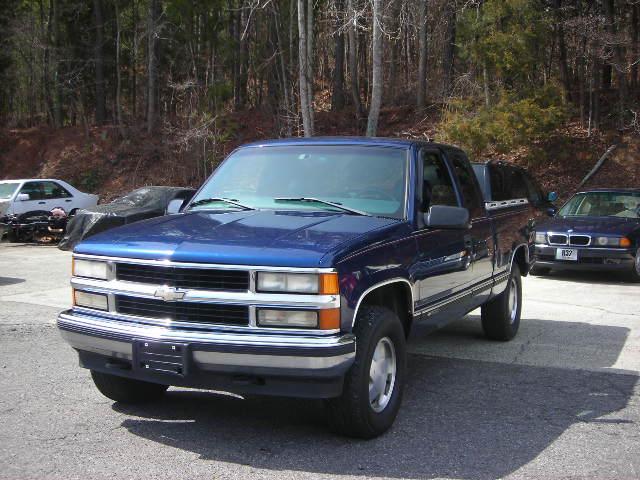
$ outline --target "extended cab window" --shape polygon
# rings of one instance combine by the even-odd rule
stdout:
[[[499,201],[522,198],[529,198],[530,194],[524,179],[524,177],[520,171],[507,165],[500,164],[498,165],[490,165],[489,168],[492,196],[492,200]]]
[[[427,211],[431,205],[459,206],[451,177],[442,158],[435,152],[422,151],[423,173],[423,183],[422,187],[423,211]]]
[[[465,158],[459,152],[449,152],[449,156],[452,161],[454,169],[459,181],[464,202],[464,206],[469,210],[470,219],[482,216],[484,212],[482,205],[482,197],[478,183],[474,173]]]

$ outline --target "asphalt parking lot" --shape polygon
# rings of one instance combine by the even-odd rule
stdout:
[[[111,402],[96,391],[86,370],[78,368],[74,352],[61,340],[54,326],[56,314],[70,303],[69,275],[71,255],[52,247],[0,244],[0,474],[0,478],[326,478],[456,478],[465,479],[516,478],[640,478],[640,285],[626,284],[615,276],[594,274],[554,274],[547,278],[525,278],[523,318],[518,338],[506,344],[484,340],[476,312],[429,336],[416,327],[411,338],[410,374],[403,407],[391,432],[367,443],[333,436],[326,430],[321,402],[274,398],[241,399],[216,393],[172,388],[163,402],[147,407],[131,407]]]

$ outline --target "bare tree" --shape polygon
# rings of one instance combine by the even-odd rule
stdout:
[[[381,6],[382,0],[374,0],[372,17],[373,29],[372,52],[372,81],[371,98],[366,132],[367,136],[375,136],[377,132],[377,128],[382,99],[383,87],[383,67],[382,56],[383,52],[382,17],[382,10]]]
[[[427,50],[428,46],[427,31],[427,4],[428,0],[420,0],[419,21],[419,60],[417,88],[417,108],[424,108],[427,85]]]
[[[344,15],[344,0],[336,0],[336,13],[334,25],[335,31],[333,35],[335,40],[334,53],[334,68],[332,82],[332,95],[331,106],[332,110],[341,110],[344,106],[344,55],[345,45],[343,28],[342,30]]]
[[[352,99],[355,107],[356,115],[359,120],[363,115],[363,109],[360,97],[360,91],[358,79],[358,62],[357,33],[356,29],[358,20],[356,11],[354,5],[354,0],[347,0],[348,27],[347,32],[348,36],[349,50],[348,61]]]
[[[299,84],[300,104],[301,114],[303,122],[304,135],[307,137],[313,136],[313,124],[312,105],[310,101],[310,96],[308,80],[309,65],[307,37],[307,25],[305,11],[305,0],[298,0],[298,19],[299,41]]]
[[[156,121],[157,93],[157,53],[158,21],[159,0],[150,0],[149,4],[147,32],[148,42],[148,70],[147,93],[147,130],[149,133],[154,130]]]
[[[94,9],[95,31],[94,56],[95,74],[95,118],[96,124],[100,125],[105,122],[106,110],[104,67],[104,54],[103,50],[104,40],[104,24],[102,6],[102,0],[93,0]]]

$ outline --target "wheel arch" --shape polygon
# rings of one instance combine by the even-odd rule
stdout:
[[[405,337],[409,335],[413,318],[414,310],[414,294],[412,284],[406,278],[393,278],[375,284],[366,289],[360,296],[354,310],[351,327],[354,328],[361,305],[377,305],[391,309],[397,314],[403,326],[405,333]]]
[[[530,263],[529,250],[527,244],[523,243],[515,247],[512,256],[509,271],[511,271],[514,263],[518,265],[522,276],[526,276],[529,272]]]

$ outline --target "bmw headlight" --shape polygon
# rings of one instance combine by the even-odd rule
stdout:
[[[547,243],[546,232],[536,232],[535,237],[535,243],[538,244],[545,244]]]
[[[313,273],[296,273],[274,272],[258,272],[257,277],[257,289],[259,292],[280,293],[328,294],[338,294],[338,281],[336,273],[317,274]]]
[[[608,247],[627,247],[631,246],[631,242],[628,238],[624,237],[597,237],[595,240],[595,244],[599,246]]]
[[[104,280],[108,280],[108,266],[107,262],[81,259],[76,259],[74,258],[72,262],[72,276],[81,277]]]

